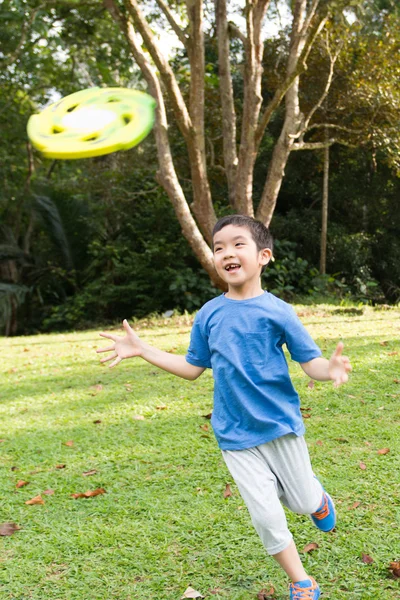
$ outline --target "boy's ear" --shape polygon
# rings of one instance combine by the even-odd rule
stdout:
[[[272,253],[271,249],[267,248],[265,248],[260,251],[260,264],[263,266],[267,265],[270,261],[272,258]]]

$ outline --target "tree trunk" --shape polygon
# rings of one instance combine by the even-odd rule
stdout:
[[[328,145],[324,149],[324,160],[323,183],[322,209],[321,230],[320,255],[320,272],[323,276],[326,274],[327,244],[328,211],[329,189],[329,177],[330,155],[330,149]],[[327,128],[325,131],[325,139],[328,140],[329,136]]]

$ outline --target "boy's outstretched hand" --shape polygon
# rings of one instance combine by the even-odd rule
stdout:
[[[352,369],[350,362],[348,357],[342,355],[343,348],[344,346],[342,342],[339,342],[334,352],[329,360],[328,370],[330,378],[334,381],[334,387],[337,387],[344,383],[348,382],[348,374]]]
[[[123,326],[126,334],[123,338],[114,334],[101,332],[99,335],[107,339],[113,340],[114,344],[111,346],[97,350],[96,353],[109,352],[114,352],[111,356],[101,359],[101,362],[113,361],[109,366],[110,368],[115,366],[124,359],[142,355],[141,354],[142,348],[140,339],[129,325],[127,320],[123,320]]]

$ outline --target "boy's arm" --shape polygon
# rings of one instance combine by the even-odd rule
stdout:
[[[329,360],[322,357],[318,357],[306,363],[300,363],[300,365],[306,374],[313,379],[323,381],[333,380],[335,388],[348,381],[348,374],[352,369],[348,356],[342,356],[343,344],[344,343],[340,342]]]
[[[140,357],[152,364],[166,371],[185,379],[192,380],[196,379],[204,372],[205,368],[196,366],[187,362],[184,356],[180,355],[175,355],[158,349],[142,341],[130,326],[125,319],[122,324],[127,334],[123,337],[108,333],[100,333],[100,336],[104,337],[113,341],[114,345],[97,350],[97,353],[106,352],[113,352],[113,354],[101,360],[101,362],[113,361],[109,367],[114,367],[124,359],[134,357]]]

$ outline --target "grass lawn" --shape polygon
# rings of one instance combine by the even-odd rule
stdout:
[[[249,516],[223,462],[206,415],[212,410],[212,376],[208,371],[195,382],[182,381],[139,360],[125,361],[112,371],[100,363],[94,349],[108,344],[93,331],[0,340],[0,524],[14,522],[21,528],[12,535],[0,537],[0,599],[29,600],[179,600],[189,585],[207,598],[241,600],[271,597],[257,594],[273,587],[275,600],[288,600],[287,581],[272,559],[267,556],[250,523]],[[290,362],[290,369],[304,408],[307,438],[314,469],[335,500],[338,512],[338,527],[330,534],[319,533],[308,518],[288,513],[288,520],[307,569],[319,582],[325,599],[336,600],[392,600],[400,598],[400,580],[391,575],[390,563],[400,559],[400,309],[360,311],[325,305],[295,307],[307,327],[328,357],[341,338],[354,367],[350,383],[336,390],[330,383],[316,383],[313,388],[297,364]],[[185,315],[167,320],[141,321],[136,326],[144,340],[166,350],[184,353],[188,343],[191,319]],[[94,497],[73,499],[71,495],[101,488],[107,492]],[[41,494],[44,504],[26,505],[26,501]],[[313,541],[319,548],[307,553],[302,550]],[[232,495],[224,499],[226,484],[231,483]],[[18,480],[29,483],[17,489]]]

